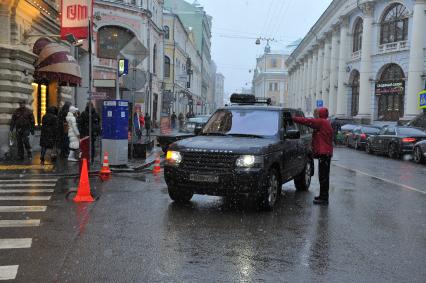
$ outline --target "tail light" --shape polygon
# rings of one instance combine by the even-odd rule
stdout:
[[[362,140],[365,140],[367,137],[367,135],[365,134],[361,134],[360,136]]]
[[[403,138],[402,141],[404,143],[412,143],[416,142],[416,139],[414,138]]]

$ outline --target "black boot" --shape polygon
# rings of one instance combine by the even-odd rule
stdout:
[[[41,158],[40,161],[40,165],[45,165],[45,161],[44,158]]]
[[[328,200],[319,198],[317,199],[315,199],[313,200],[313,204],[320,205],[327,205],[329,204]]]
[[[31,151],[28,151],[27,154],[29,159],[31,160],[32,159],[32,155]]]

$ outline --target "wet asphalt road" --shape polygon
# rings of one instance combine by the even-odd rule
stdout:
[[[285,184],[281,200],[274,212],[260,212],[248,203],[235,202],[216,197],[197,196],[187,205],[174,204],[168,197],[164,180],[151,174],[122,177],[115,176],[110,182],[102,184],[92,179],[92,187],[100,197],[96,203],[79,205],[64,201],[65,192],[76,183],[74,179],[59,179],[46,212],[23,213],[18,215],[1,213],[1,219],[41,218],[41,226],[34,228],[0,228],[0,238],[31,237],[33,241],[30,249],[0,250],[0,265],[19,265],[16,282],[425,282],[426,274],[424,263],[426,248],[426,167],[409,162],[399,161],[340,148],[336,152],[333,163],[329,207],[312,206],[312,199],[318,192],[317,175],[310,191],[305,193],[296,193],[292,183]],[[27,205],[41,204],[36,201]]]

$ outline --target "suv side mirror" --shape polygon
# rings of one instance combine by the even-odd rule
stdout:
[[[201,132],[203,128],[202,126],[198,125],[196,125],[194,129],[194,133],[195,135],[199,135]]]
[[[288,131],[283,131],[283,139],[299,139],[301,135],[300,136],[300,131],[298,130],[286,130]]]

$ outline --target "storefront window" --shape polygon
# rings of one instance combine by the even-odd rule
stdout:
[[[46,113],[46,112],[48,105],[48,86],[44,84],[42,84],[32,83],[33,91],[33,104],[32,102],[33,109],[33,113],[35,121],[35,125],[37,126],[41,125],[41,122],[43,117]]]
[[[378,97],[378,116],[379,120],[392,121],[396,121],[404,115],[404,111],[405,77],[404,73],[400,66],[396,64],[389,64],[383,71],[379,81],[376,85],[376,94]]]

